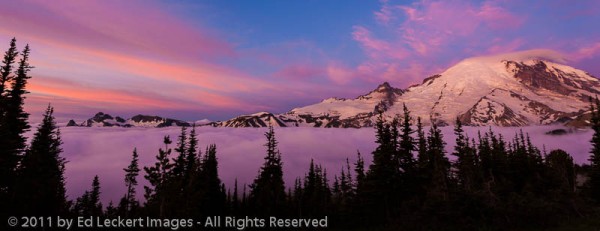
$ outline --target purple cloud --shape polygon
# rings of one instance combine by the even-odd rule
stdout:
[[[144,129],[140,128],[87,128],[69,127],[62,129],[64,156],[69,161],[66,166],[67,193],[70,199],[76,198],[89,188],[94,175],[99,175],[102,186],[102,200],[105,205],[110,201],[117,202],[125,192],[123,169],[129,164],[132,150],[137,147],[141,166],[148,166],[154,163],[158,149],[162,147],[162,137],[169,134],[174,140],[179,132],[179,128]],[[348,157],[351,163],[356,160],[356,152],[360,150],[368,165],[371,160],[371,153],[375,148],[375,134],[372,128],[355,129],[315,128],[279,128],[275,130],[284,165],[284,178],[289,188],[291,182],[298,177],[303,177],[312,158],[327,169],[329,178],[338,175]],[[200,144],[204,147],[209,144],[216,144],[219,163],[219,176],[228,187],[232,187],[235,179],[242,185],[251,183],[263,162],[265,153],[264,146],[266,129],[246,128],[217,128],[203,127],[198,129]],[[552,136],[543,134],[558,126],[543,126],[541,127],[526,127],[522,129],[531,135],[532,142],[540,148],[544,145],[547,151],[561,147],[572,155],[577,163],[586,163],[589,156],[591,130],[579,131],[565,136]],[[442,127],[444,138],[447,143],[446,148],[448,154],[452,152],[455,138],[452,127]],[[518,130],[518,128],[494,128],[495,132],[510,140]],[[485,132],[489,129],[485,127],[465,127],[470,137],[476,137],[477,131]],[[142,185],[146,184],[142,172],[139,178],[138,196],[141,200],[143,196]]]

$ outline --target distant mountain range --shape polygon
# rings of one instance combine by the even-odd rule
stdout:
[[[589,120],[589,98],[600,93],[600,80],[584,71],[545,59],[532,57],[524,52],[494,56],[469,58],[462,61],[440,74],[425,78],[422,83],[405,89],[394,88],[386,82],[378,86],[375,90],[352,99],[334,98],[326,99],[319,103],[299,108],[280,114],[261,112],[249,115],[244,115],[225,121],[210,122],[203,125],[219,127],[266,127],[270,122],[273,126],[288,127],[351,127],[355,128],[372,126],[380,112],[389,118],[401,113],[405,103],[414,118],[422,117],[424,124],[435,123],[442,126],[453,124],[457,117],[464,125],[477,126],[524,126],[531,125],[562,124],[573,126],[584,126]],[[183,121],[153,116],[138,115],[127,120],[118,117],[114,118],[106,114],[100,113],[85,122],[82,126],[134,126],[153,127],[190,125]]]
[[[69,121],[66,126],[96,127],[157,127],[180,126],[191,126],[191,124],[187,122],[179,120],[169,118],[165,118],[157,116],[141,115],[137,115],[132,117],[128,119],[124,119],[118,116],[114,117],[108,114],[102,112],[98,112],[95,116],[87,120],[82,123],[78,124],[73,120]]]

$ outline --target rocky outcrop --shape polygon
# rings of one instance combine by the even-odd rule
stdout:
[[[75,122],[75,121],[71,119],[71,121],[70,119],[66,125],[68,127],[80,126]]]
[[[157,127],[180,126],[190,126],[190,123],[183,121],[169,118],[165,118],[157,116],[141,115],[136,115],[129,119],[124,119],[118,116],[114,117],[108,114],[102,112],[98,112],[95,116],[85,121],[81,126],[90,127]],[[67,126],[70,124],[76,124],[72,119]]]
[[[463,124],[473,126],[484,126],[490,124],[496,124],[500,126],[520,126],[527,125],[528,123],[527,119],[520,115],[517,115],[513,110],[502,103],[497,102],[486,97],[482,97],[472,108],[465,113],[459,116],[459,119]]]

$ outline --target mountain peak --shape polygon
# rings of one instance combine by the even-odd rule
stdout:
[[[384,90],[385,89],[390,89],[392,88],[390,84],[386,81],[387,82],[385,82],[381,84],[377,87],[378,91],[380,89]]]
[[[378,87],[367,94],[359,97],[357,98],[370,98],[376,96],[374,95],[379,95],[383,94],[385,98],[393,98],[395,94],[396,95],[400,96],[399,95],[403,94],[403,90],[401,89],[395,88],[391,86],[388,82],[381,83]]]
[[[441,73],[424,79],[422,83],[411,87],[405,90],[392,87],[389,82],[384,82],[368,93],[353,99],[329,98],[315,104],[297,108],[285,113],[277,114],[262,112],[237,117],[230,120],[207,123],[211,126],[236,127],[264,127],[270,124],[275,126],[346,127],[368,127],[374,125],[380,112],[388,119],[403,113],[403,104],[409,109],[413,118],[421,117],[423,124],[434,123],[441,126],[451,124],[458,118],[464,125],[475,126],[521,126],[559,123],[564,124],[582,117],[589,106],[588,97],[600,94],[600,81],[586,72],[563,64],[565,59],[559,53],[549,50],[530,50],[503,54],[476,57],[465,59]],[[88,120],[87,125],[114,126],[155,126],[184,125],[171,119],[153,116],[135,116],[124,123],[119,123],[121,119],[116,116],[115,123],[110,115],[99,112],[96,116],[99,121]]]

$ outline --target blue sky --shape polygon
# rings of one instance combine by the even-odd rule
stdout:
[[[34,51],[30,62],[37,67],[33,70],[27,109],[35,116],[50,102],[56,106],[58,117],[84,119],[100,111],[127,117],[139,113],[154,114],[190,120],[206,118],[217,120],[259,111],[284,112],[296,107],[314,103],[329,97],[353,97],[367,92],[385,81],[402,88],[418,83],[424,78],[441,72],[464,58],[533,49],[548,49],[560,52],[571,65],[600,77],[600,32],[597,28],[600,21],[600,1],[519,1],[511,0],[489,1],[260,1],[81,1],[59,0],[58,4],[34,0],[21,2],[7,2],[0,10],[0,40],[7,46],[10,38],[16,37],[20,48],[29,43]]]

